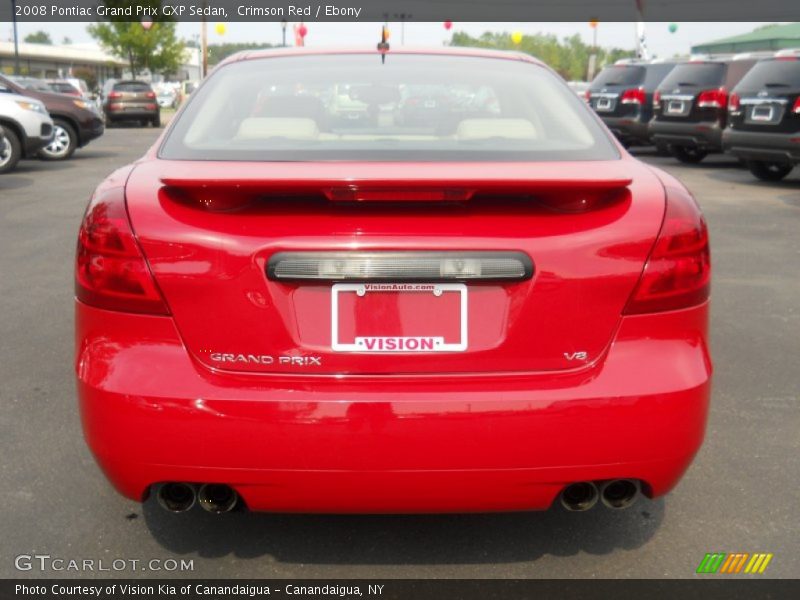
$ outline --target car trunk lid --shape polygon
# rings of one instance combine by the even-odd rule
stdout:
[[[600,358],[611,340],[627,301],[638,280],[664,214],[664,191],[657,177],[640,162],[625,160],[587,163],[238,163],[157,160],[138,166],[127,183],[127,202],[133,228],[189,351],[204,366],[225,371],[318,374],[415,374],[556,371],[582,368]],[[322,280],[275,276],[280,257],[303,260],[284,263],[285,273],[314,271]],[[504,280],[495,275],[511,265],[529,264],[529,270]],[[487,258],[522,259],[519,263],[480,263]],[[390,260],[399,256],[409,275]],[[365,283],[377,287],[360,294]],[[496,276],[469,278],[477,272]],[[362,276],[379,273],[373,281]],[[403,286],[421,284],[417,291]]]

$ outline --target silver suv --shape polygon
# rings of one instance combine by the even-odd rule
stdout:
[[[49,144],[53,136],[53,123],[44,105],[41,101],[29,97],[7,92],[0,84],[0,126],[3,130],[3,134],[0,140],[0,174],[13,170],[19,160],[24,156],[33,156],[42,148]]]

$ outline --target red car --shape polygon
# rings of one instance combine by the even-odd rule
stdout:
[[[707,227],[695,200],[676,179],[629,156],[580,98],[548,68],[529,56],[468,49],[392,50],[383,63],[378,51],[275,50],[243,53],[229,59],[200,86],[146,157],[115,172],[96,189],[80,228],[76,272],[76,374],[85,438],[108,479],[129,499],[144,500],[152,492],[169,511],[186,511],[196,503],[215,513],[241,506],[260,512],[426,512],[548,509],[558,498],[568,510],[588,510],[600,499],[611,508],[627,508],[640,493],[660,497],[676,485],[703,441],[712,370],[707,340],[710,270]],[[491,114],[463,102],[437,123],[408,125],[398,117],[402,87],[437,85],[464,97],[490,93],[498,100]],[[376,120],[329,119],[332,91],[344,82],[357,86]]]

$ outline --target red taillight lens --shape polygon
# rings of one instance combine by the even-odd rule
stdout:
[[[152,99],[156,97],[155,93],[151,91],[146,93],[146,97]]]
[[[795,101],[792,110],[792,112],[796,114],[800,114],[800,97],[798,97]]]
[[[118,92],[111,92],[108,94],[108,98],[111,99],[117,99],[122,97],[122,93]]]
[[[129,222],[122,189],[115,188],[95,197],[86,212],[79,233],[76,261],[75,286],[77,299],[87,304],[109,310],[154,314],[170,314],[168,309],[156,285],[148,266],[135,238]]]
[[[643,105],[646,100],[646,95],[645,91],[643,87],[639,87],[625,90],[621,96],[621,104],[636,104]]]
[[[722,87],[715,89],[702,91],[698,96],[697,104],[699,108],[704,108],[708,107],[713,108],[725,108],[727,105],[727,92],[724,87]]]
[[[654,94],[653,99],[653,109],[656,110],[660,109],[661,105],[661,92],[657,90]]]
[[[584,93],[583,95],[584,97],[584,99],[588,104],[591,100],[591,91],[587,89]]]
[[[709,297],[710,285],[710,258],[708,233],[705,221],[694,199],[684,190],[670,186],[667,190],[666,210],[661,229],[637,287],[625,310],[626,315],[674,310],[701,304]]]
[[[728,112],[739,112],[740,108],[740,99],[739,95],[735,93],[731,93],[728,100]]]

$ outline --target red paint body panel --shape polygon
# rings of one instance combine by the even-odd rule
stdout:
[[[565,484],[573,481],[628,477],[643,479],[654,497],[668,492],[682,475],[702,442],[708,408],[711,368],[706,342],[707,305],[669,313],[624,317],[606,356],[595,365],[567,374],[468,376],[311,377],[214,373],[189,357],[171,318],[108,312],[77,303],[77,376],[82,418],[87,441],[108,477],[123,495],[141,500],[152,483],[171,480],[229,482],[241,495],[253,510],[332,512],[414,512],[546,509]]]
[[[566,358],[564,353],[587,352],[587,363],[596,360],[609,345],[624,307],[638,281],[664,214],[664,189],[659,179],[639,161],[629,159],[582,164],[579,171],[574,163],[439,164],[344,163],[255,164],[152,160],[137,166],[127,183],[126,198],[133,227],[189,351],[206,366],[256,372],[297,372],[295,367],[278,362],[219,365],[211,358],[219,353],[283,356],[321,356],[322,362],[308,373],[381,373],[530,372],[568,370],[580,365]],[[347,354],[331,352],[330,283],[295,285],[267,280],[264,267],[272,254],[288,251],[341,251],[346,250],[381,251],[410,250],[523,251],[534,261],[534,279],[510,284],[469,284],[469,348],[467,352],[440,354],[434,362],[418,355]],[[314,203],[285,197],[290,192],[327,189],[336,184],[364,185],[376,181],[402,190],[435,183],[442,188],[484,189],[490,200],[443,206],[393,205],[347,207],[324,200]],[[197,203],[178,201],[160,190],[163,181],[189,181],[200,172],[207,185],[235,192],[243,187],[263,190],[267,197],[247,209],[229,213],[207,212]],[[629,182],[634,181],[606,204],[582,213],[557,212],[535,201],[501,202],[504,189],[530,193],[574,188],[594,190],[599,186]]]

